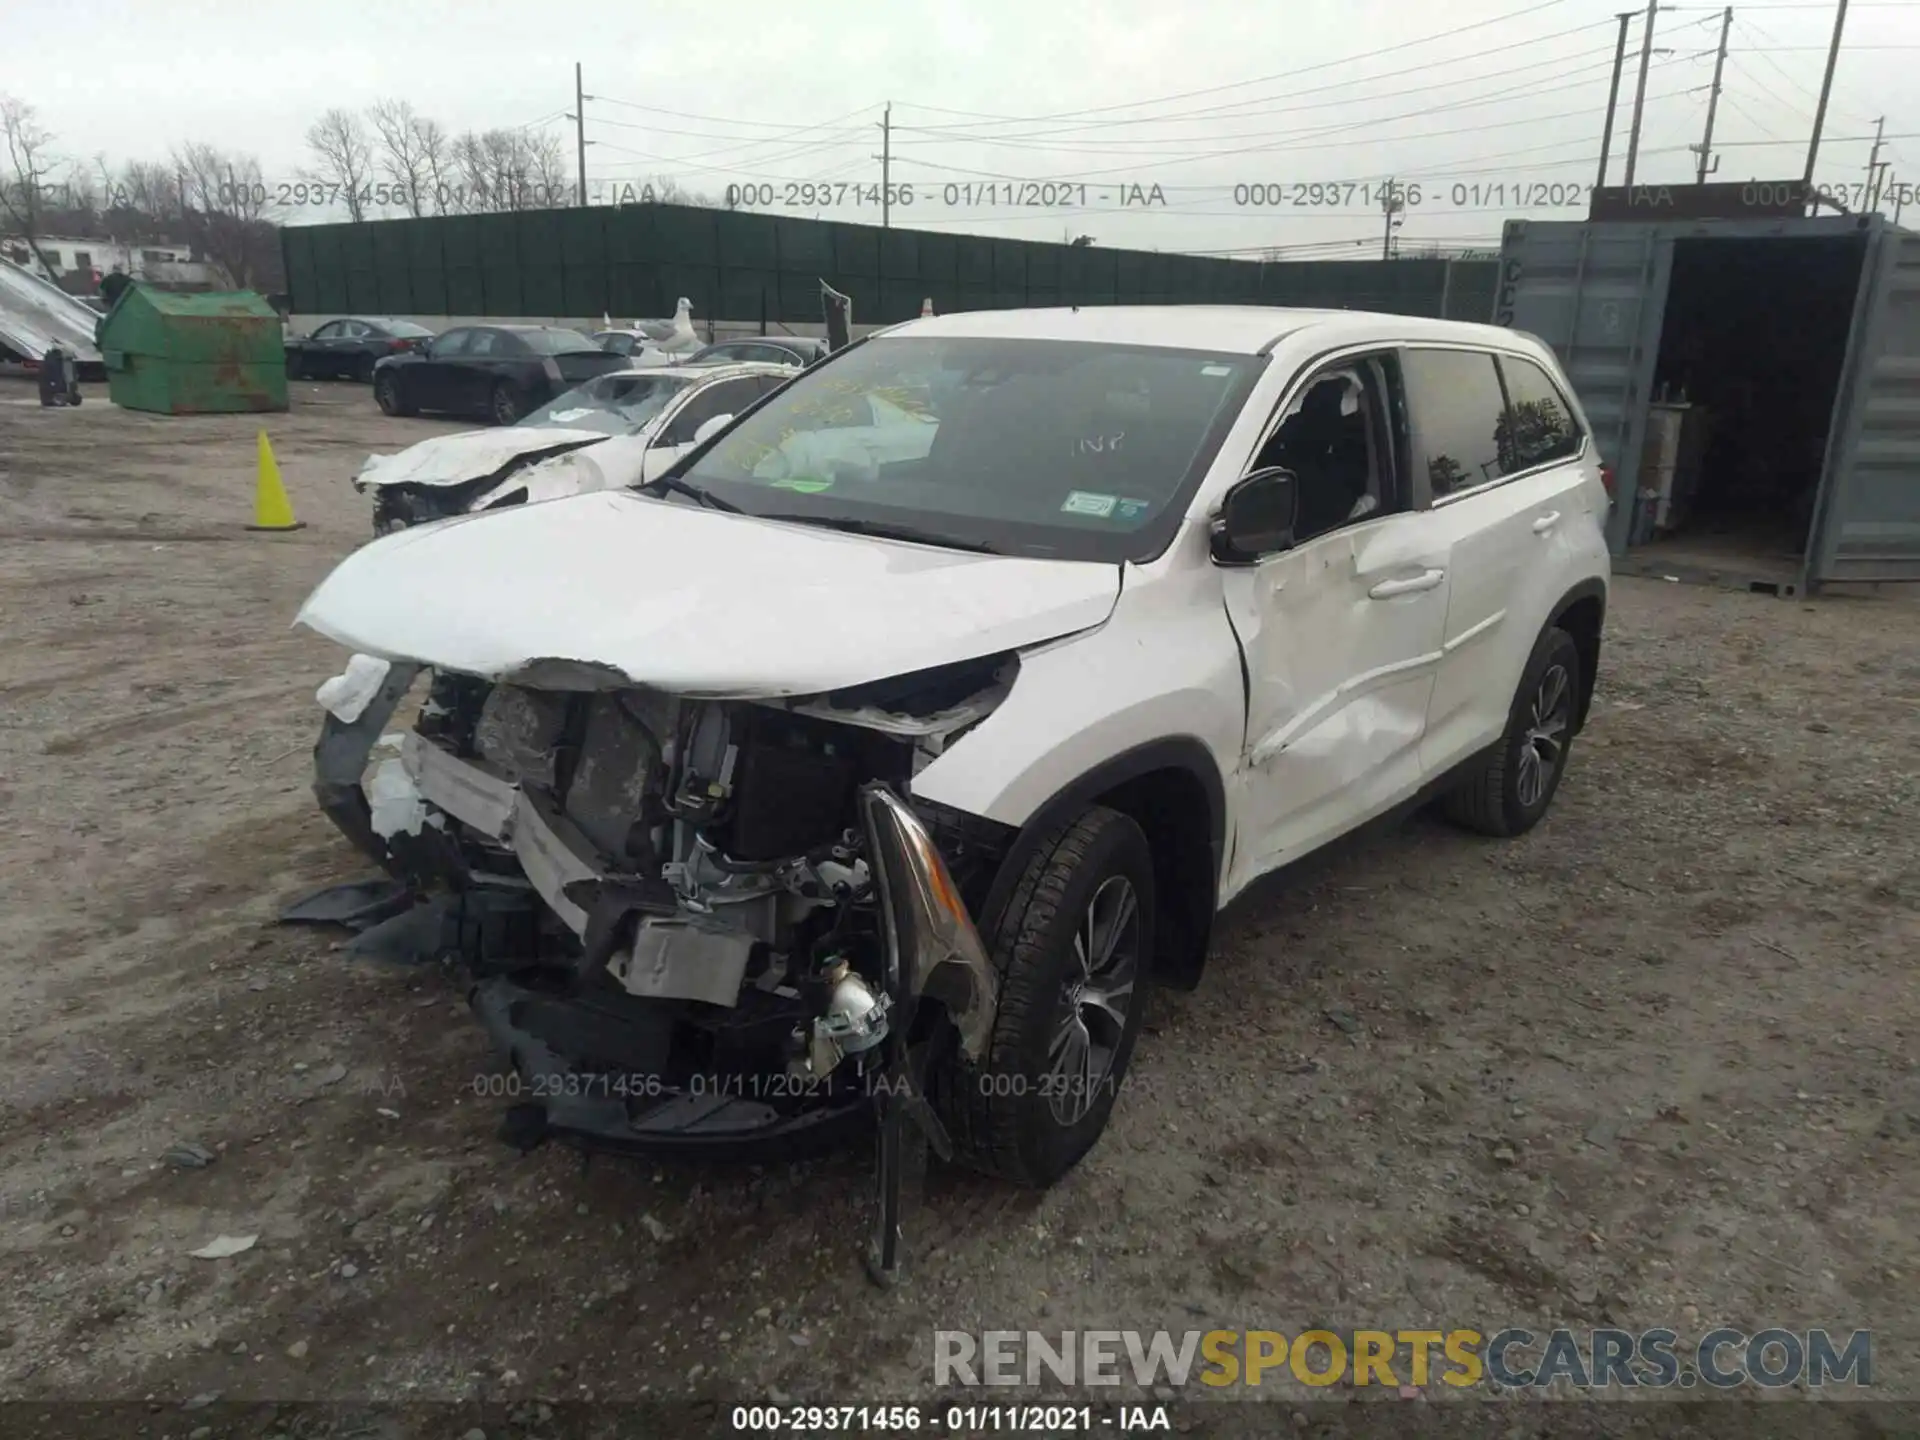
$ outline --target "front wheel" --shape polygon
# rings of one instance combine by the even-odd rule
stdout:
[[[1446,816],[1463,827],[1496,837],[1511,838],[1527,832],[1544,817],[1564,773],[1574,732],[1582,679],[1579,651],[1568,632],[1554,627],[1538,640],[1511,706],[1507,729],[1495,747],[1480,758],[1441,803]]]
[[[1147,839],[1134,819],[1097,805],[1041,843],[1019,880],[991,943],[1001,986],[986,1057],[978,1064],[955,1056],[930,1086],[961,1161],[1026,1186],[1047,1187],[1061,1178],[1093,1147],[1107,1124],[1139,1031],[1152,955],[1155,898],[1152,861]]]
[[[391,372],[379,374],[375,380],[374,391],[376,402],[384,414],[397,417],[412,414],[412,407],[406,404],[401,394],[396,377]]]

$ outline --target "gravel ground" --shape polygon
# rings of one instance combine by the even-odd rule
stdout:
[[[768,1169],[702,1170],[505,1149],[488,1055],[452,976],[347,963],[329,934],[274,926],[276,907],[308,888],[364,872],[306,789],[316,684],[339,667],[334,647],[288,625],[304,594],[370,527],[346,479],[365,455],[456,426],[381,418],[362,387],[298,385],[293,413],[265,419],[304,530],[248,535],[256,419],[138,417],[95,398],[77,412],[41,412],[26,384],[0,383],[0,759],[0,1018],[7,1060],[0,1118],[0,1394],[16,1398],[468,1400],[874,1398],[925,1393],[936,1328],[1424,1328],[1577,1325],[1873,1328],[1876,1385],[1891,1397],[1920,1390],[1920,1087],[1916,1087],[1920,605],[1892,596],[1794,602],[1635,579],[1618,582],[1600,695],[1550,819],[1519,843],[1486,843],[1417,817],[1235,907],[1198,993],[1158,996],[1111,1130],[1079,1170],[1042,1196],[937,1169],[915,1186],[909,1282],[877,1293],[857,1265],[869,1187],[865,1154]],[[247,1252],[215,1261],[188,1254],[219,1235],[258,1235]]]

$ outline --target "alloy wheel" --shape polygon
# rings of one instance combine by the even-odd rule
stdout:
[[[1108,1080],[1126,1028],[1128,1008],[1133,999],[1140,951],[1140,906],[1131,881],[1124,876],[1111,876],[1096,889],[1074,934],[1072,967],[1062,993],[1062,1013],[1048,1049],[1049,1073],[1045,1088],[1055,1120],[1064,1127],[1074,1125],[1090,1111],[1100,1087]]]
[[[1532,698],[1518,759],[1516,786],[1518,802],[1529,811],[1540,803],[1565,754],[1567,733],[1571,722],[1572,694],[1571,676],[1563,665],[1555,664],[1546,669]]]

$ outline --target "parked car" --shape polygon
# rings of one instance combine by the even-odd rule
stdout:
[[[682,296],[677,302],[675,314],[671,320],[638,320],[629,328],[609,328],[596,333],[595,342],[612,351],[626,356],[634,366],[648,366],[683,363],[686,358],[702,348],[702,342],[692,325],[690,300]]]
[[[639,1152],[772,1154],[880,1124],[880,1253],[893,1253],[901,1126],[984,1171],[1038,1187],[1059,1179],[1098,1141],[1120,1092],[1150,986],[1199,984],[1216,911],[1261,876],[1431,796],[1468,829],[1516,837],[1547,815],[1592,698],[1608,592],[1607,477],[1573,390],[1548,347],[1510,329],[1400,316],[1211,306],[980,312],[917,320],[874,334],[800,373],[645,486],[522,506],[373,541],[345,559],[309,598],[298,619],[356,655],[326,688],[317,788],[335,822],[399,878],[458,897],[476,1015],[520,1077],[510,1134]],[[368,802],[361,771],[403,696],[425,676],[429,701]]]
[[[831,352],[826,340],[809,337],[767,336],[721,342],[707,346],[693,354],[683,363],[694,366],[735,362],[763,362],[803,368],[825,358]]]
[[[379,360],[374,367],[375,398],[384,414],[400,416],[429,412],[479,416],[509,426],[531,410],[592,376],[627,367],[626,359],[598,348],[584,333],[558,327],[527,325],[487,325],[454,328],[417,347]]]
[[[375,534],[457,514],[593,490],[635,485],[655,478],[686,452],[704,428],[722,424],[792,378],[792,368],[762,364],[617,370],[585,382],[508,426],[433,437],[394,454],[370,456],[354,481],[356,489],[372,495]]]
[[[652,343],[656,344],[674,339],[672,321],[636,321],[633,327],[604,329],[595,333],[591,338],[597,345],[613,353],[628,356]]]
[[[434,336],[431,330],[412,322],[388,317],[344,317],[327,322],[305,337],[294,337],[285,341],[287,374],[291,378],[301,380],[346,378],[371,384],[378,360],[389,355],[415,350]]]

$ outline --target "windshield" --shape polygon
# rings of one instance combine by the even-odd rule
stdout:
[[[516,332],[534,353],[551,355],[584,351],[594,351],[600,348],[586,335],[577,331],[561,329],[540,329]]]
[[[1266,361],[1261,357],[1072,341],[898,336],[875,338],[795,377],[681,472],[679,477],[754,515],[915,533],[933,541],[1005,553],[1115,562],[1158,555],[1172,537],[1185,502]]]
[[[691,383],[690,379],[647,372],[618,371],[595,378],[561,395],[547,406],[533,412],[516,422],[519,427],[595,430],[611,435],[635,433],[656,418],[676,394]]]

